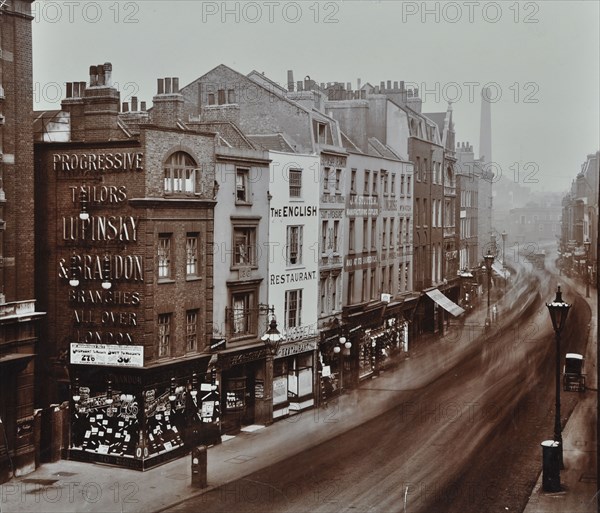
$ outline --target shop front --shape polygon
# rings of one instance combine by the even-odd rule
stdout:
[[[269,362],[272,367],[272,361],[264,344],[261,342],[249,348],[241,349],[227,349],[219,353],[217,366],[221,373],[222,389],[221,405],[223,414],[221,428],[223,434],[236,434],[245,426],[256,424],[269,424],[272,419],[269,406],[272,404],[271,383],[272,378],[269,374]]]
[[[315,405],[315,369],[317,342],[316,338],[312,340],[306,340],[285,344],[280,347],[274,361],[273,380],[273,418],[275,419],[298,413]]]
[[[192,447],[202,444],[208,445],[220,442],[219,432],[220,414],[218,382],[214,373],[208,370],[208,355],[180,362],[163,364],[144,368],[123,368],[81,365],[71,365],[70,373],[72,377],[70,459],[105,463],[140,470],[144,470],[186,454]]]

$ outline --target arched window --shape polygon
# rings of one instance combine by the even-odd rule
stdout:
[[[197,192],[198,169],[194,159],[188,154],[184,152],[176,152],[171,155],[165,163],[164,172],[164,189],[165,193],[176,194],[192,194]]]

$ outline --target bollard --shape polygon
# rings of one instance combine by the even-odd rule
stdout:
[[[543,454],[543,468],[542,487],[545,492],[558,492],[561,490],[560,479],[560,445],[558,441],[551,440],[547,440],[541,443]]]
[[[207,446],[202,445],[192,449],[192,486],[196,488],[203,488],[207,487]]]

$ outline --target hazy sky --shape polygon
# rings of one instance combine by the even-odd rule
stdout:
[[[485,83],[497,97],[492,106],[493,158],[504,176],[544,190],[566,190],[587,156],[600,147],[600,74],[599,1],[498,1],[420,2],[383,0],[222,2],[218,1],[42,1],[34,3],[33,41],[35,109],[59,109],[65,82],[88,80],[88,65],[113,62],[113,81],[119,84],[122,102],[135,95],[150,105],[158,77],[179,77],[181,87],[222,63],[244,74],[256,69],[285,87],[289,68],[297,81],[308,75],[318,82],[369,82],[377,86],[382,80],[403,81],[420,86],[424,112],[443,111],[452,99],[457,141],[470,141],[478,151],[480,94]]]

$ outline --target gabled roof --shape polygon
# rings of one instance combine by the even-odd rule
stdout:
[[[221,142],[225,142],[226,146],[244,149],[257,149],[250,140],[239,128],[235,123],[228,121],[207,121],[205,122],[188,122],[187,125],[192,128],[199,128],[204,131],[216,133],[218,134]]]
[[[442,134],[444,130],[446,116],[447,112],[437,112],[435,113],[424,113],[423,115],[428,118],[435,123],[438,127],[439,133]]]
[[[291,153],[297,153],[293,147],[288,141],[282,133],[275,133],[274,134],[252,135],[247,136],[250,141],[258,148],[266,150],[270,150]]]
[[[384,144],[375,137],[370,137],[368,140],[370,154],[373,152],[375,155],[390,159],[406,161],[409,159],[405,158],[388,146]]]
[[[360,150],[342,130],[340,130],[341,138],[343,147],[347,150],[347,151],[355,153],[365,153]]]

